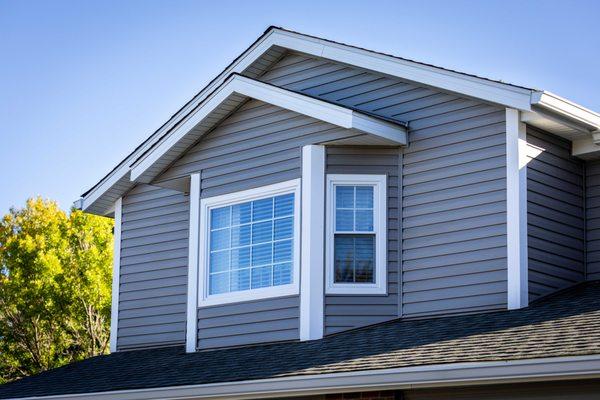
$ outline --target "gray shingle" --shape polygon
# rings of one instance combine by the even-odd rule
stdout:
[[[98,392],[117,390],[200,384],[291,376],[462,362],[502,361],[550,357],[600,354],[600,282],[583,283],[560,294],[545,298],[526,309],[432,319],[414,320],[398,320],[334,335],[317,341],[270,344],[208,351],[186,354],[183,347],[175,347],[122,352],[93,358],[0,386],[0,398],[36,396]]]

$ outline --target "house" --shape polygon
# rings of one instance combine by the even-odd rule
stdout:
[[[272,26],[205,88],[80,199],[76,205],[86,212],[115,217],[115,252],[110,355],[96,357],[0,387],[0,399],[214,399],[218,398],[391,399],[590,399],[600,397],[600,193],[600,115],[546,91],[512,85],[285,30]]]

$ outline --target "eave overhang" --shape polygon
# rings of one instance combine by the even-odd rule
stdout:
[[[561,357],[507,361],[455,363],[337,373],[305,375],[265,379],[194,385],[165,387],[76,394],[18,398],[20,400],[111,400],[206,399],[242,399],[273,398],[377,390],[402,390],[424,388],[463,386],[583,379],[592,379],[600,377],[600,355]]]
[[[189,116],[185,122],[170,132],[156,146],[133,163],[131,167],[131,181],[149,183],[188,148],[213,127],[215,123],[222,119],[226,112],[222,112],[215,118],[210,115],[227,102],[226,110],[234,109],[248,99],[255,99],[326,122],[339,127],[356,131],[371,136],[374,144],[404,146],[408,143],[405,124],[390,121],[375,117],[338,105],[262,82],[237,74],[233,74],[220,86]]]
[[[574,103],[547,92],[505,83],[438,67],[295,32],[272,26],[220,74],[106,176],[76,202],[77,207],[89,212],[106,215],[111,212],[106,206],[122,195],[133,163],[162,141],[163,137],[186,122],[192,112],[215,91],[233,73],[242,73],[249,78],[257,78],[286,52],[291,51],[327,59],[396,77],[521,111],[522,121],[574,141],[574,156],[600,155],[600,145],[594,143],[600,140],[600,128],[599,115]]]

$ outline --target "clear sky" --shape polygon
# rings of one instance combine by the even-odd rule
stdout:
[[[42,1],[0,0],[0,216],[13,205],[22,206],[28,197],[39,195],[57,200],[63,208],[68,208],[80,194],[94,184],[176,111],[272,24],[298,31],[479,75],[551,91],[600,112],[600,1],[384,1],[219,1]]]

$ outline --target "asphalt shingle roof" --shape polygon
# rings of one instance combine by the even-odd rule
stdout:
[[[215,350],[186,354],[184,347],[177,347],[121,352],[89,359],[0,386],[0,399],[4,398],[99,392],[117,390],[200,384],[291,376],[355,371],[462,362],[502,361],[550,357],[600,354],[600,281],[582,284],[533,304],[526,309],[421,320],[398,320],[327,337],[321,340],[308,342],[292,342]]]

